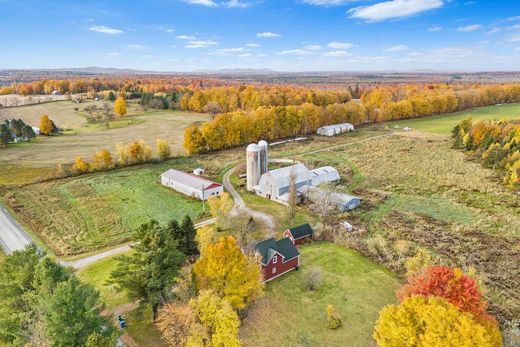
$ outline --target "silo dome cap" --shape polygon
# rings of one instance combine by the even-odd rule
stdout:
[[[268,144],[265,140],[261,140],[260,142],[259,140],[258,146],[261,147],[267,147],[268,145]]]
[[[258,151],[258,145],[253,143],[248,145],[246,151],[250,152],[254,152]]]

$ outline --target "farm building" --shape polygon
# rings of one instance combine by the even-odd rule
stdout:
[[[255,250],[260,256],[262,271],[264,282],[267,282],[288,272],[299,268],[299,261],[300,253],[288,236],[276,241],[273,237],[255,244]]]
[[[204,174],[205,170],[202,168],[197,168],[193,170],[193,174],[198,175],[196,176],[200,176]]]
[[[338,203],[338,208],[343,212],[352,210],[356,208],[360,205],[361,201],[362,200],[358,197],[342,193],[333,193],[337,199]]]
[[[313,235],[313,230],[310,225],[307,223],[293,228],[287,229],[283,234],[284,237],[288,237],[295,245],[299,245],[303,244],[307,240],[311,239]]]
[[[223,186],[219,184],[199,176],[174,169],[170,169],[162,174],[161,175],[161,184],[178,191],[186,195],[202,200],[206,200],[212,196],[220,196],[223,192]]]
[[[289,192],[289,189],[291,184],[292,176],[294,176],[294,183],[297,188],[312,184],[312,177],[308,168],[302,164],[297,164],[269,171],[261,176],[258,188],[258,194],[270,199],[276,199]]]
[[[318,135],[327,136],[335,136],[335,135],[351,131],[354,131],[354,127],[352,124],[348,123],[341,123],[343,124],[339,124],[324,126],[317,129],[317,133]]]
[[[340,176],[338,172],[335,168],[328,166],[324,167],[323,167],[311,170],[312,187],[313,186],[318,186],[323,183],[336,182],[340,181]]]
[[[361,201],[359,197],[333,191],[319,187],[311,186],[309,188],[308,199],[311,201],[330,204],[333,206],[335,205],[342,212],[344,212],[352,210],[356,208],[360,205]]]

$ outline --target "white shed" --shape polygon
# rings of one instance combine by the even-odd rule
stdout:
[[[161,184],[178,191],[186,195],[202,200],[206,200],[212,196],[220,196],[223,192],[223,186],[219,184],[199,176],[174,169],[170,169],[162,174],[161,175]]]
[[[332,136],[343,133],[351,131],[354,131],[354,127],[352,124],[348,123],[343,123],[339,124],[331,125],[321,127],[317,129],[317,133],[318,135],[327,136]]]
[[[197,168],[193,170],[193,174],[198,175],[196,176],[200,176],[204,174],[205,170],[202,168]]]

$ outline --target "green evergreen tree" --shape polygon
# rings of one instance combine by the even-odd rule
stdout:
[[[1,124],[0,125],[0,143],[4,145],[5,146],[10,142],[14,139],[13,138],[10,130],[8,124],[8,122],[7,121]]]
[[[183,219],[181,228],[182,230],[183,236],[182,240],[179,240],[180,249],[184,254],[189,256],[194,255],[198,255],[198,246],[196,240],[195,242],[196,230],[192,220],[188,214]]]
[[[153,220],[140,226],[133,236],[136,243],[133,247],[134,251],[131,256],[120,256],[117,268],[112,272],[110,283],[116,283],[118,290],[125,290],[131,300],[139,300],[141,306],[150,305],[152,309],[152,320],[156,321],[159,306],[164,303],[171,294],[171,288],[185,259],[184,255],[178,250],[178,243],[174,238],[169,228],[161,227],[157,221]]]

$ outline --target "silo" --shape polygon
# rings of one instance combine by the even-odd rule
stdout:
[[[251,144],[247,146],[246,153],[246,163],[247,185],[247,190],[252,192],[252,187],[258,185],[260,176],[259,175],[259,149],[257,144]]]
[[[260,176],[268,171],[268,154],[267,152],[268,148],[268,144],[266,141],[262,140],[258,143],[259,153],[259,162]]]

